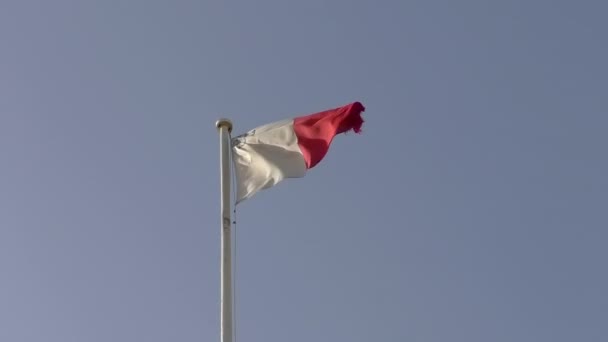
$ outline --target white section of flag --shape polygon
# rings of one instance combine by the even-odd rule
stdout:
[[[232,155],[236,177],[237,203],[249,198],[259,191],[273,186],[287,178],[296,178],[303,177],[307,170],[306,163],[298,144],[298,139],[293,129],[294,119],[288,119],[267,124],[256,128],[239,137],[233,138]]]

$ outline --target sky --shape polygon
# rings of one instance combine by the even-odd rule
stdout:
[[[363,133],[338,135],[325,159],[302,179],[290,179],[238,205],[236,232],[236,341],[259,342],[287,341],[554,342],[608,341],[608,179],[608,95],[607,5],[599,1],[524,0],[502,1],[319,1],[295,1],[1,0],[0,5],[0,341],[17,342],[219,341],[220,227],[219,202],[219,142],[214,120],[224,116],[232,120],[236,135],[263,124],[361,101],[365,106]]]

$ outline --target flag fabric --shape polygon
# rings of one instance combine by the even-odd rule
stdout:
[[[308,170],[317,165],[326,155],[333,139],[336,135],[352,130],[359,134],[364,121],[360,114],[366,109],[360,102],[354,102],[344,106],[316,113],[270,123],[256,128],[242,135],[232,139],[232,157],[236,176],[237,204],[253,196],[258,191],[272,187],[287,178],[299,178],[304,176]]]

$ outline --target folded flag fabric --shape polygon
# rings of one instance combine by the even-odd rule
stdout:
[[[275,122],[258,127],[232,139],[232,155],[236,177],[237,198],[236,203],[241,202],[253,196],[258,191],[272,187],[286,178],[296,178],[303,177],[307,171],[317,165],[326,155],[333,139],[336,135],[352,130],[359,134],[364,121],[360,115],[366,108],[359,102],[354,102],[344,106],[316,113]]]

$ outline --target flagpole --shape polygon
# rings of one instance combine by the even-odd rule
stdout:
[[[220,177],[221,189],[220,193],[221,197],[221,298],[221,342],[233,342],[232,307],[232,275],[231,244],[230,179],[230,156],[231,146],[229,133],[232,131],[232,124],[230,120],[226,119],[219,119],[216,123],[220,139]]]

